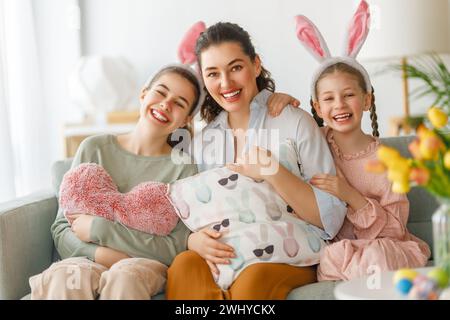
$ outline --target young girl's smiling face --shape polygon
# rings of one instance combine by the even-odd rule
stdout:
[[[335,130],[342,132],[350,132],[356,130],[361,129],[361,123],[363,112],[369,110],[371,105],[371,94],[363,92],[357,77],[349,73],[337,71],[326,75],[318,81],[316,86],[317,94],[317,101],[313,103],[317,113],[326,123],[329,126]]]
[[[141,105],[140,114],[141,120],[148,124],[150,128],[157,129],[160,134],[169,134],[178,128],[184,126],[190,119],[189,113],[193,107],[193,104],[196,98],[195,89],[191,83],[180,75],[173,72],[169,72],[162,75],[152,84],[150,88],[143,91],[141,97]]]
[[[228,112],[240,111],[249,107],[251,102],[258,92],[256,80],[261,71],[261,64],[258,55],[253,62],[250,57],[244,53],[239,43],[235,42],[224,42],[217,45],[213,45],[201,52],[201,58],[202,74],[205,85],[209,93],[218,104]]]

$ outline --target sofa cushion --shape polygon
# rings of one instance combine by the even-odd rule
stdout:
[[[50,232],[50,225],[54,221],[56,213],[57,202],[51,190],[45,190],[21,198],[17,198],[11,201],[0,204],[0,299],[17,299],[24,295],[29,290],[28,277],[40,272],[51,264],[53,242]]]
[[[60,186],[64,175],[70,168],[72,163],[73,158],[57,161],[53,164],[51,171],[52,177],[52,184],[56,197],[58,197],[59,193]]]
[[[335,300],[334,291],[335,286],[341,281],[324,281],[310,284],[295,289],[291,291],[287,297],[287,300]]]
[[[436,210],[438,208],[439,204],[435,198],[422,188],[414,187],[408,194],[408,198],[410,202],[410,213],[407,226],[408,230],[414,235],[423,240],[429,245],[431,250],[433,250],[432,227],[431,217]]]

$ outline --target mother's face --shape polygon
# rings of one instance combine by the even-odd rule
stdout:
[[[261,63],[258,55],[253,62],[243,51],[239,43],[235,42],[225,42],[217,45],[213,45],[202,51],[200,58],[201,59],[202,73],[203,78],[206,88],[215,101],[224,109],[229,112],[234,112],[248,109],[251,102],[258,92],[256,81],[261,72]]]

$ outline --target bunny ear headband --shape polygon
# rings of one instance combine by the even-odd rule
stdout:
[[[324,70],[330,66],[339,63],[344,63],[358,70],[362,75],[366,84],[366,88],[370,92],[372,86],[367,72],[361,64],[357,62],[356,57],[365,41],[367,37],[369,29],[370,14],[367,2],[363,0],[360,4],[351,21],[346,37],[344,53],[343,57],[332,57],[325,41],[318,29],[309,19],[302,15],[295,16],[296,30],[297,37],[306,49],[318,60],[320,64],[317,70],[313,74],[311,86],[311,93],[313,100],[317,100],[315,92],[315,86],[318,79]]]
[[[193,108],[192,115],[194,115],[199,111],[202,104],[206,95],[202,78],[200,74],[195,69],[197,66],[197,59],[195,54],[195,50],[196,42],[202,32],[206,30],[205,22],[199,21],[192,26],[185,34],[182,39],[178,47],[178,51],[177,53],[180,63],[175,63],[167,65],[162,68],[163,69],[170,67],[176,67],[181,68],[187,71],[193,75],[197,81],[199,86],[200,92],[199,98],[197,104]],[[146,86],[147,88],[154,76],[153,74],[146,82]]]

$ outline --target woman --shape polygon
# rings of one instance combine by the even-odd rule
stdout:
[[[304,111],[288,107],[276,118],[267,116],[267,100],[276,87],[268,71],[263,67],[246,31],[236,24],[228,23],[217,23],[203,32],[197,41],[196,54],[207,92],[201,114],[208,124],[194,139],[193,152],[200,171],[234,162],[242,163],[229,167],[256,180],[267,180],[300,218],[312,224],[323,239],[332,239],[338,232],[343,222],[346,211],[345,204],[335,197],[311,186],[307,182],[315,173],[325,173],[336,174],[333,160],[326,142],[312,117]],[[234,257],[233,248],[218,241],[220,233],[209,228],[190,235],[188,239],[189,250],[178,255],[169,269],[165,296],[169,299],[284,299],[293,288],[316,281],[316,271],[314,267],[296,267],[285,264],[259,263],[246,267],[227,291],[222,291],[216,284],[210,270],[217,274],[218,270],[215,264],[228,263]],[[299,162],[304,180],[300,179],[279,164],[277,171],[270,170],[263,164],[275,160],[261,148],[253,147],[263,132],[269,133],[269,137],[261,138],[267,143],[270,138],[277,137],[279,142],[289,139],[295,141]],[[248,159],[261,159],[252,165]]]

